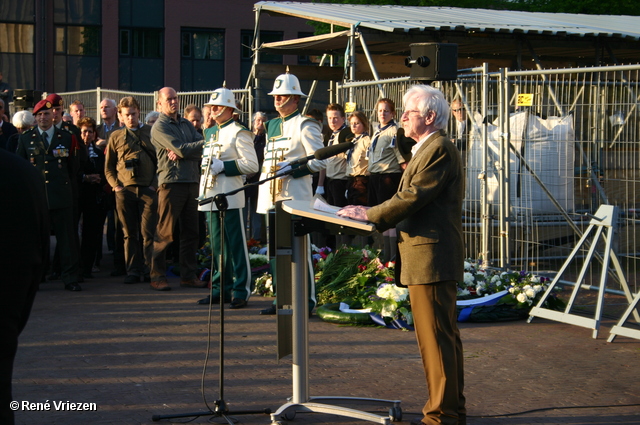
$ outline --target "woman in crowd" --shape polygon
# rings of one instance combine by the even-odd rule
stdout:
[[[406,164],[397,142],[397,125],[394,120],[395,116],[395,103],[390,99],[384,98],[379,100],[376,106],[377,115],[379,123],[375,128],[368,151],[369,171],[368,206],[376,206],[391,198],[397,191],[402,174]],[[385,262],[395,260],[396,246],[396,228],[387,230],[383,234],[383,258]]]
[[[252,186],[245,191],[246,199],[245,208],[248,209],[249,215],[247,221],[250,226],[250,230],[249,237],[255,240],[261,241],[266,238],[262,238],[262,216],[256,213],[256,209],[258,192],[258,186]],[[256,112],[253,116],[252,132],[254,133],[254,140],[253,142],[257,157],[260,170],[264,159],[264,150],[266,142],[266,136],[264,123],[268,120],[266,114],[262,112]],[[260,172],[255,174],[247,176],[247,183],[254,183],[260,180]]]
[[[157,111],[150,111],[145,117],[145,124],[151,126],[155,123],[158,118],[160,113]]]
[[[82,218],[81,266],[83,277],[92,278],[92,269],[99,247],[102,242],[103,226],[105,220],[107,205],[110,195],[105,192],[106,178],[104,174],[105,158],[103,151],[96,146],[97,127],[94,118],[84,117],[78,123],[82,139],[88,151],[88,158],[82,171],[81,181],[79,191],[79,212]]]
[[[22,110],[15,113],[12,118],[12,123],[17,129],[18,133],[14,134],[8,139],[7,144],[7,150],[15,153],[17,148],[19,136],[24,132],[29,130],[33,127],[35,123],[35,119],[32,113],[26,110]]]
[[[360,111],[355,111],[349,117],[349,124],[354,137],[352,141],[353,146],[347,153],[347,166],[346,173],[348,177],[347,182],[347,201],[349,205],[367,205],[369,173],[368,166],[367,153],[370,143],[370,138],[368,134],[369,126],[369,122],[365,114]]]

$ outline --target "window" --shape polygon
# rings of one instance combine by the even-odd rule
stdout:
[[[181,91],[210,90],[221,86],[224,80],[224,57],[225,35],[224,30],[218,29],[207,29],[183,28],[181,35]]]
[[[102,1],[88,0],[53,0],[54,10],[54,22],[57,24],[88,24],[97,25],[101,24],[101,17]]]
[[[207,60],[222,60],[224,57],[224,32],[221,30],[212,31],[206,30],[183,30],[182,35],[182,57],[187,58]]]
[[[137,29],[120,29],[120,56],[129,56],[141,58],[163,58],[162,35],[162,29]]]
[[[121,28],[119,43],[119,88],[123,90],[144,91],[153,91],[163,87],[164,70],[163,55],[163,30],[158,28]]]
[[[65,26],[58,26],[56,29],[56,54],[99,56],[100,35],[100,31],[99,27]]]
[[[25,24],[0,23],[0,52],[5,53],[34,53],[34,26]]]

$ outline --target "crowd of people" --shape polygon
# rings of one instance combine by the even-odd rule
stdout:
[[[350,150],[323,161],[311,161],[303,167],[283,176],[276,185],[252,186],[233,197],[225,220],[230,220],[228,252],[230,287],[237,288],[226,295],[234,308],[242,308],[248,300],[250,288],[246,239],[251,238],[266,244],[265,213],[280,199],[311,199],[315,193],[326,196],[328,202],[340,207],[350,204],[374,206],[388,199],[395,193],[413,141],[404,137],[395,120],[395,103],[389,99],[380,99],[376,106],[377,124],[371,126],[366,115],[359,110],[346,115],[343,105],[329,104],[324,112],[316,110],[303,117],[298,109],[299,98],[304,95],[295,76],[286,73],[278,81],[284,82],[271,93],[279,116],[269,121],[265,113],[253,113],[251,130],[239,122],[240,106],[227,88],[215,90],[210,100],[201,106],[190,104],[181,110],[177,93],[169,86],[160,90],[157,108],[142,118],[139,104],[132,95],[117,100],[106,98],[99,103],[99,121],[86,115],[85,104],[75,99],[66,109],[62,97],[52,92],[31,110],[19,110],[9,121],[0,120],[0,147],[27,160],[42,172],[48,193],[48,202],[56,249],[47,274],[49,280],[62,280],[65,290],[82,291],[81,284],[105,267],[102,250],[105,222],[107,248],[114,253],[112,276],[123,276],[123,283],[148,282],[153,290],[171,290],[167,278],[167,256],[178,265],[181,286],[204,287],[208,284],[198,279],[196,253],[210,235],[214,254],[219,243],[219,217],[210,204],[198,207],[197,198],[207,197],[267,178],[276,170],[285,170],[287,159],[311,155],[318,149],[340,143],[352,143]],[[386,260],[395,258],[394,230],[390,229],[379,242]],[[334,247],[351,241],[340,236],[327,242]],[[231,121],[242,130],[228,136]],[[4,103],[0,98],[0,113],[7,115]],[[214,288],[213,299],[218,302],[219,295]],[[221,169],[225,162],[235,169]],[[217,289],[215,269],[212,286]]]
[[[250,130],[239,121],[240,107],[231,91],[224,87],[216,89],[204,106],[190,105],[181,110],[177,92],[168,86],[160,90],[156,111],[141,119],[140,106],[134,96],[100,102],[100,125],[85,113],[83,102],[72,101],[65,121],[63,99],[54,92],[36,104],[32,111],[20,111],[13,116],[14,125],[0,119],[0,146],[3,150],[0,159],[31,171],[30,181],[39,186],[41,207],[46,215],[41,227],[47,235],[49,225],[56,238],[56,252],[50,262],[50,279],[61,278],[67,291],[80,291],[83,279],[91,279],[100,265],[105,218],[108,222],[107,241],[114,254],[114,276],[122,275],[126,284],[148,282],[152,290],[169,291],[167,255],[179,265],[180,287],[210,288],[209,295],[197,304],[229,303],[231,309],[245,308],[250,297],[251,273],[247,244],[247,221],[252,237],[267,243],[265,229],[270,213],[281,200],[311,201],[315,195],[324,195],[329,203],[342,207],[338,215],[374,223],[381,234],[380,244],[385,260],[396,260],[396,284],[409,286],[418,342],[429,389],[429,399],[417,424],[464,424],[466,417],[461,343],[455,315],[456,282],[462,280],[463,250],[461,211],[465,185],[460,152],[443,131],[447,127],[450,107],[441,92],[429,86],[415,85],[405,94],[401,127],[397,122],[396,104],[386,97],[377,101],[375,125],[360,110],[347,114],[341,104],[329,104],[324,114],[316,109],[303,116],[298,105],[304,96],[297,77],[287,72],[276,79],[271,93],[278,116],[268,121],[265,113],[255,112]],[[208,282],[199,280],[196,253],[208,235],[214,260]],[[343,143],[349,144],[335,156],[306,160],[319,150]],[[309,314],[315,306],[315,287],[309,250]],[[34,293],[30,293],[19,307],[23,316],[28,314]],[[24,316],[11,333],[12,348],[25,321]],[[278,297],[272,306],[260,314],[277,314]],[[41,267],[48,255],[42,253],[34,258]],[[268,179],[269,183],[260,185],[245,185]],[[349,243],[348,239],[335,239],[335,244]],[[0,117],[6,112],[0,98]],[[29,279],[37,284],[41,275]],[[275,288],[277,274],[272,268]],[[327,128],[322,125],[326,114]]]

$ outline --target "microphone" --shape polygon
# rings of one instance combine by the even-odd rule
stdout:
[[[347,151],[354,145],[349,142],[343,142],[319,149],[314,152],[314,154],[291,161],[289,164],[292,168],[296,168],[305,164],[309,161],[314,159],[323,160],[334,156]]]
[[[313,157],[319,160],[323,160],[334,156],[347,151],[352,147],[353,147],[353,143],[349,142],[344,142],[329,146],[316,150]]]

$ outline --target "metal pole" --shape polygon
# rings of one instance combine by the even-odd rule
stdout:
[[[489,259],[489,233],[491,228],[490,223],[490,216],[488,198],[487,176],[488,164],[488,125],[487,121],[489,96],[488,95],[489,86],[488,83],[488,63],[484,63],[482,69],[482,94],[481,112],[485,121],[482,127],[482,139],[483,143],[482,148],[483,155],[482,156],[481,183],[481,202],[480,202],[482,226],[481,233],[481,251],[480,255],[485,264]]]
[[[499,225],[500,267],[506,268],[509,267],[509,232],[510,188],[509,180],[510,176],[509,145],[510,141],[509,126],[509,84],[507,76],[508,68],[504,68],[500,70],[499,78],[500,100],[501,105],[499,118],[500,122],[500,162],[498,166],[499,204],[498,208],[499,212]]]
[[[292,330],[294,341],[292,354],[293,366],[292,370],[293,378],[293,403],[305,403],[309,401],[308,320],[308,286],[306,282],[309,277],[307,253],[308,235],[297,236],[294,231],[292,246],[292,305],[293,313]],[[291,224],[295,226],[295,220]]]
[[[356,63],[355,44],[355,40],[356,34],[355,27],[353,24],[350,29],[349,42],[349,81],[355,81],[356,71]],[[354,102],[354,92],[353,88],[349,88],[349,102]]]

